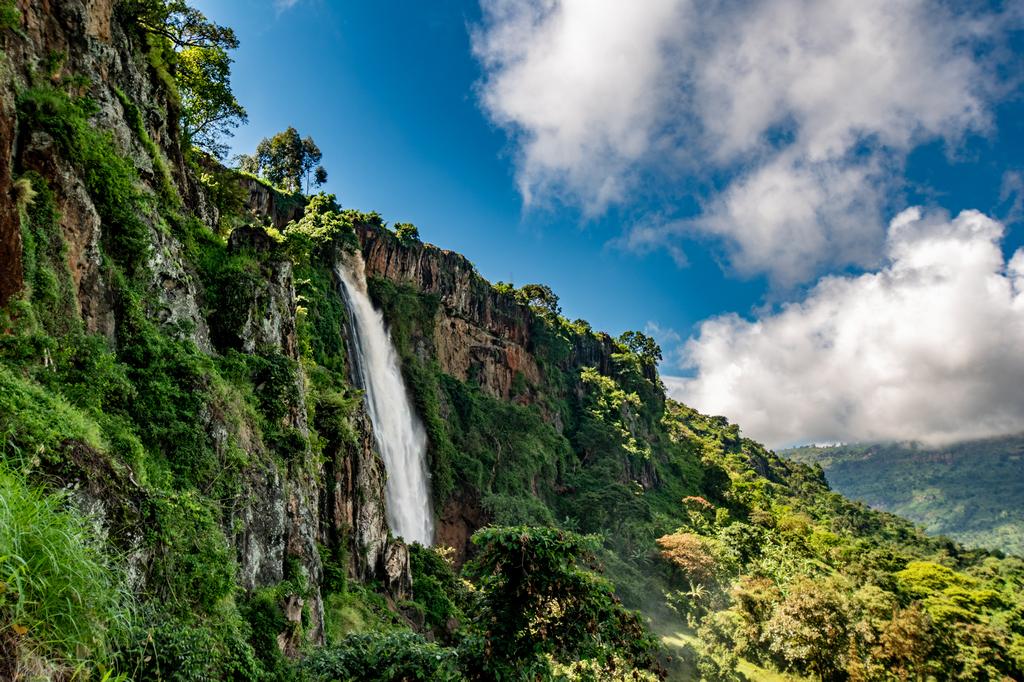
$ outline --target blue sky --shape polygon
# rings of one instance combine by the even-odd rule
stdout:
[[[1015,77],[1021,66],[1020,12],[998,4],[955,9],[921,0],[895,11],[882,3],[828,3],[810,6],[800,0],[768,0],[722,5],[655,0],[625,13],[621,2],[569,0],[555,3],[465,0],[349,2],[298,0],[286,8],[269,1],[197,0],[196,6],[240,35],[232,83],[251,120],[233,138],[234,152],[251,152],[258,140],[290,125],[317,139],[331,177],[327,187],[345,206],[378,211],[390,222],[415,222],[425,240],[467,255],[488,279],[549,283],[561,297],[564,313],[616,334],[627,329],[655,329],[665,349],[669,388],[698,408],[725,413],[772,443],[869,437],[943,439],[1013,430],[1024,404],[1001,393],[981,397],[961,410],[975,421],[997,401],[1013,403],[1010,411],[982,429],[944,428],[921,416],[928,387],[989,364],[989,346],[905,380],[924,391],[901,396],[892,425],[879,427],[866,397],[837,392],[817,400],[845,418],[824,418],[801,407],[821,376],[856,384],[824,369],[840,364],[857,375],[877,376],[866,368],[850,367],[849,357],[878,356],[869,346],[836,358],[836,336],[809,348],[789,343],[797,329],[818,338],[858,324],[868,333],[877,320],[832,320],[826,328],[782,311],[829,306],[820,279],[833,274],[852,289],[901,271],[907,240],[897,240],[886,226],[907,207],[924,206],[916,249],[924,254],[939,235],[969,229],[953,218],[963,209],[976,209],[1006,227],[988,240],[1005,261],[976,276],[1003,277],[1013,291],[1007,263],[1024,240],[1020,201],[1024,183],[1024,103]],[[771,347],[800,353],[769,366],[753,353],[751,339],[769,328],[778,330]],[[1015,298],[993,309],[1000,338],[1016,341]],[[912,294],[892,289],[877,305],[895,309]],[[873,330],[883,347],[904,330],[887,326]],[[794,365],[819,367],[818,375],[780,370]],[[924,340],[916,339],[905,352],[921,358]],[[763,406],[779,402],[787,420]],[[878,385],[902,381],[882,373]],[[981,343],[975,334],[956,347]],[[752,404],[732,396],[750,392]]]

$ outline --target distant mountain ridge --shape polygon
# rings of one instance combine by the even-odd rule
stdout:
[[[941,448],[929,448],[907,443],[852,444],[829,446],[808,446],[782,451],[783,456],[802,462],[821,465],[831,486],[840,493],[876,508],[902,516],[924,526],[929,533],[948,536],[969,546],[989,548],[1024,556],[1024,435],[967,442]]]

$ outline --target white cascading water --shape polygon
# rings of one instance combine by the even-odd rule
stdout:
[[[386,491],[386,511],[389,525],[393,533],[409,542],[415,541],[427,546],[432,544],[434,531],[430,500],[427,467],[427,438],[423,424],[414,410],[402,377],[399,357],[387,331],[381,312],[374,308],[367,293],[364,265],[361,255],[357,253],[335,267],[342,285],[344,298],[351,316],[353,361],[365,392],[366,403],[378,449],[384,460],[387,474]]]

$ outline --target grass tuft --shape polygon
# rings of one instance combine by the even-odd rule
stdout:
[[[112,568],[102,549],[90,519],[72,509],[65,495],[45,493],[29,486],[21,475],[0,463],[0,638],[9,646],[13,640],[17,657],[41,656],[74,668],[85,662],[101,664],[109,658],[117,640],[130,624],[132,599],[122,576]]]

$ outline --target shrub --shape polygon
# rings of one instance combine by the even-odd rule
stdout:
[[[23,212],[22,222],[23,262],[25,281],[31,292],[32,305],[37,319],[48,333],[56,335],[74,330],[79,326],[75,288],[67,259],[67,246],[59,225],[59,214],[56,208],[55,196],[44,178],[33,171],[25,174],[14,184],[19,193],[17,199]]]
[[[736,651],[736,641],[741,619],[734,611],[729,610],[711,613],[702,620],[698,633],[699,642],[698,655],[698,666],[702,679],[711,682],[737,682],[743,678],[737,672],[739,661]]]
[[[304,216],[298,221],[290,223],[284,230],[287,247],[297,261],[304,262],[313,254],[318,254],[335,244],[345,250],[350,252],[359,247],[354,230],[356,215],[353,211],[341,211],[334,194],[319,193],[311,198],[305,208]]]
[[[43,455],[58,456],[68,439],[77,440],[96,449],[102,449],[103,439],[96,423],[59,396],[45,390],[37,384],[18,377],[5,366],[0,365],[0,457],[20,465],[29,463],[36,457]]]
[[[486,528],[474,534],[471,541],[480,551],[466,567],[467,573],[478,580],[481,600],[473,621],[478,647],[467,641],[466,654],[482,675],[503,678],[523,668],[541,672],[547,667],[543,657],[548,655],[560,664],[580,660],[593,660],[601,667],[615,666],[617,660],[637,669],[655,668],[656,642],[635,614],[623,608],[614,595],[611,584],[579,565],[591,559],[598,546],[597,536],[584,536],[553,528],[518,527]]]
[[[302,670],[313,680],[327,682],[338,680],[428,680],[441,682],[454,681],[464,679],[458,670],[456,652],[425,641],[420,635],[407,631],[375,632],[348,635],[339,644],[321,649],[309,656],[302,664]]]
[[[201,619],[186,615],[174,615],[159,610],[151,604],[145,607],[125,646],[118,653],[116,669],[129,679],[140,680],[165,680],[177,682],[206,682],[210,680],[231,680],[235,682],[251,682],[271,680],[247,639],[250,634],[248,626],[236,613],[226,612],[213,619]]]
[[[0,29],[5,29],[16,30],[20,29],[22,19],[20,11],[16,7],[14,0],[3,0],[0,3]]]
[[[115,89],[115,93],[122,105],[128,122],[149,156],[155,172],[157,181],[157,188],[162,199],[168,207],[179,207],[181,202],[163,154],[159,148],[149,135],[140,109],[121,89]]]
[[[464,618],[463,608],[468,600],[468,595],[465,588],[455,575],[452,567],[447,558],[439,548],[429,548],[416,543],[409,547],[413,581],[413,596],[416,602],[423,606],[426,623],[437,630],[445,630],[451,620],[460,621]]]
[[[770,650],[788,664],[802,670],[814,671],[821,679],[838,679],[847,661],[845,653],[851,632],[849,606],[844,594],[849,588],[835,580],[816,580],[801,577],[791,585],[783,601],[776,606],[774,614],[764,627],[764,637]]]
[[[659,537],[656,544],[663,549],[659,555],[681,571],[688,580],[697,583],[705,583],[712,579],[718,570],[718,563],[713,553],[709,550],[706,539],[691,533],[678,533]]]
[[[209,505],[194,492],[164,495],[150,501],[151,525],[147,536],[154,548],[154,559],[149,568],[150,573],[148,583],[154,587],[169,609],[177,609],[182,613],[213,614],[234,588],[235,568],[232,553]]]

